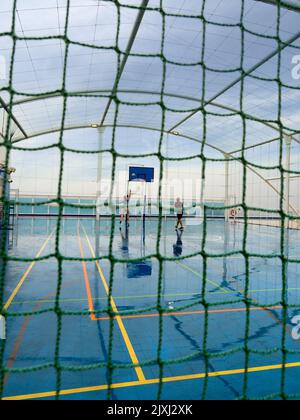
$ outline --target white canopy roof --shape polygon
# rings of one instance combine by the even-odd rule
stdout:
[[[6,67],[1,82],[1,134],[5,136],[8,109],[12,110],[11,134],[13,143],[41,135],[68,129],[96,126],[140,127],[179,134],[211,145],[217,149],[229,153],[242,148],[244,136],[243,116],[246,122],[246,147],[278,138],[281,123],[286,134],[293,134],[299,132],[300,118],[298,107],[300,96],[300,80],[294,77],[297,58],[300,54],[299,12],[296,1],[283,2],[280,11],[273,0],[208,0],[164,0],[162,12],[159,0],[119,0],[120,8],[111,0],[42,0],[17,0],[15,11],[11,0],[2,0],[0,4],[0,46]],[[63,124],[64,108],[66,113]]]

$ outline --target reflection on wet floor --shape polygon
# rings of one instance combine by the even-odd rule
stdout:
[[[286,371],[288,392],[298,393],[297,371],[300,367],[299,341],[293,339],[293,319],[300,312],[299,264],[294,261],[286,264],[283,275],[281,252],[280,228],[248,225],[245,254],[244,232],[245,226],[241,224],[225,224],[221,221],[208,221],[205,230],[203,224],[187,226],[184,231],[175,231],[173,219],[159,224],[157,219],[147,220],[144,230],[140,220],[132,220],[129,227],[111,226],[111,220],[101,220],[100,226],[90,219],[63,219],[58,247],[63,256],[61,281],[58,293],[59,266],[55,255],[55,219],[19,219],[17,241],[9,254],[15,257],[34,258],[43,246],[42,259],[33,265],[9,306],[9,312],[19,316],[7,317],[8,337],[5,344],[4,361],[11,368],[26,369],[24,374],[9,373],[5,378],[5,396],[51,392],[56,388],[56,370],[52,366],[57,346],[58,321],[56,311],[57,301],[62,315],[61,332],[59,340],[59,362],[68,369],[63,371],[62,389],[75,389],[74,396],[85,396],[79,389],[103,384],[103,390],[87,392],[89,398],[106,399],[105,385],[112,373],[107,370],[108,361],[114,365],[112,382],[125,384],[112,392],[115,398],[156,398],[159,367],[156,362],[158,351],[164,363],[164,377],[169,378],[164,387],[164,398],[201,398],[204,384],[203,371],[216,372],[205,391],[207,398],[237,398],[242,395],[245,376],[245,342],[249,350],[248,366],[255,371],[248,378],[248,392],[253,398],[279,392],[283,333],[287,352],[287,363],[293,363]],[[5,287],[5,302],[9,299],[28,269],[29,262],[9,261]],[[300,232],[291,230],[285,241],[285,256],[299,256],[300,244]],[[142,368],[143,377],[152,382],[137,389],[129,385],[137,380],[137,373],[133,366],[132,349]],[[110,313],[111,306],[120,316],[120,320],[111,322]],[[96,266],[93,255],[100,259]]]

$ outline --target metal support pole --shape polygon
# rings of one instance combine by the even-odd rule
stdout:
[[[127,182],[126,197],[126,202],[125,204],[124,202],[124,207],[126,203],[126,218],[125,219],[126,227],[128,227],[129,219],[129,200],[128,200],[130,192],[129,191],[129,181],[130,183],[129,178]]]
[[[228,279],[228,268],[227,259],[228,259],[227,255],[229,251],[230,231],[230,225],[226,223],[224,225],[224,248],[223,267],[223,282],[222,284],[227,287],[228,287],[229,284]]]
[[[96,210],[95,233],[95,243],[96,257],[99,258],[100,252],[100,222],[101,202],[100,204],[101,198],[101,186],[102,176],[103,156],[101,152],[100,152],[103,148],[103,134],[105,129],[103,128],[98,128],[98,151],[97,174],[97,180],[96,203]]]
[[[120,80],[131,52],[134,43],[138,33],[140,26],[145,15],[149,0],[142,0],[139,9],[129,40],[123,58],[121,62],[116,76],[114,85],[111,91],[113,95],[117,92]],[[101,119],[101,125],[103,125],[105,121],[111,105],[113,100],[111,95],[103,115]]]
[[[285,136],[286,150],[286,168],[285,187],[285,191],[286,209],[285,211],[287,216],[291,215],[290,196],[290,180],[291,158],[291,148],[292,138],[289,136]],[[289,256],[290,252],[290,219],[287,217],[285,220],[285,228],[286,226],[285,233],[285,248],[284,252],[285,256],[288,260]],[[289,274],[288,264],[287,260],[286,264],[286,268],[287,278],[286,277],[287,285],[285,300],[289,299],[288,298],[288,289],[289,279],[288,272]]]
[[[226,154],[224,154],[225,160],[226,158],[225,165],[225,206],[228,207],[229,205],[229,156]],[[225,221],[228,222],[229,222],[229,209],[225,209]]]
[[[98,148],[99,154],[98,152],[97,173],[97,182],[96,203],[96,220],[98,223],[100,219],[100,215],[101,205],[100,207],[101,191],[102,172],[103,162],[103,154],[99,152],[103,149],[103,135],[105,130],[106,129],[101,127],[97,129],[99,134],[98,137]]]
[[[286,216],[290,215],[290,171],[289,173],[291,166],[291,145],[292,139],[288,136],[285,137],[286,147],[286,167],[285,186],[285,206]],[[287,229],[289,229],[290,223],[289,219],[286,220],[286,225]]]
[[[143,217],[143,243],[145,243],[145,230],[146,214],[146,209],[147,193],[147,182],[145,179],[144,186],[144,200]]]
[[[165,188],[166,200],[168,204],[165,209],[164,211],[165,213],[165,224],[167,221],[167,212],[171,213],[171,201],[172,197],[169,194],[168,188],[169,184],[168,185],[169,173],[169,162],[167,159],[165,162],[166,167],[165,168]],[[169,133],[167,133],[166,138],[166,156],[168,159],[169,155],[169,137],[170,137]]]
[[[201,183],[200,200],[200,212],[201,210],[200,216],[204,222],[204,218],[205,202],[204,203],[205,196],[205,189],[206,185],[205,168],[205,164],[202,159],[201,179]]]

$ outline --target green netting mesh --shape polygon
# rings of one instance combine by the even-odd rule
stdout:
[[[35,315],[53,311],[57,318],[57,331],[54,361],[45,365],[22,368],[9,368],[4,362],[5,341],[1,341],[0,360],[0,398],[4,396],[4,376],[9,372],[22,373],[53,368],[56,373],[56,396],[60,396],[62,373],[66,371],[82,372],[102,367],[109,369],[107,398],[111,398],[111,387],[114,370],[155,365],[159,367],[159,383],[157,395],[158,400],[162,397],[164,372],[166,365],[179,364],[200,356],[205,360],[205,375],[201,398],[205,399],[207,395],[211,359],[222,358],[242,351],[245,356],[242,399],[248,399],[249,358],[251,353],[265,355],[280,351],[282,355],[281,382],[279,395],[261,395],[265,398],[286,398],[295,396],[288,395],[285,384],[287,355],[290,353],[286,346],[288,308],[294,307],[287,303],[287,263],[299,263],[299,260],[288,258],[285,245],[286,227],[287,220],[299,220],[298,214],[287,214],[285,198],[285,180],[287,172],[283,165],[284,134],[291,131],[282,123],[282,90],[285,85],[281,80],[281,54],[284,49],[299,37],[299,33],[288,42],[281,40],[280,31],[282,9],[287,7],[297,13],[300,8],[287,2],[272,2],[277,10],[277,36],[258,34],[261,39],[272,39],[278,46],[265,60],[260,62],[260,66],[273,57],[277,57],[277,74],[269,78],[252,75],[256,67],[246,70],[244,66],[245,44],[245,35],[251,33],[245,25],[245,1],[241,0],[240,20],[237,24],[221,23],[208,20],[205,14],[205,7],[209,0],[203,1],[199,14],[180,14],[181,19],[191,19],[199,24],[199,31],[202,31],[202,55],[197,63],[171,62],[165,54],[166,19],[180,15],[164,11],[164,1],[160,0],[160,7],[152,7],[150,1],[144,1],[142,6],[127,5],[115,0],[105,1],[114,4],[118,15],[118,26],[114,45],[110,46],[93,45],[73,41],[69,36],[69,17],[71,0],[66,0],[66,12],[63,35],[29,37],[17,35],[16,26],[18,1],[14,0],[11,27],[10,31],[0,33],[0,37],[8,37],[12,45],[12,53],[9,68],[9,81],[7,86],[1,89],[2,94],[9,94],[9,99],[5,107],[8,115],[1,145],[6,149],[4,180],[8,180],[9,159],[13,150],[27,150],[19,144],[14,144],[11,136],[12,130],[18,129],[13,113],[14,109],[13,105],[16,96],[41,98],[48,95],[57,95],[63,99],[59,142],[44,148],[57,148],[60,153],[60,172],[56,198],[29,205],[38,206],[55,203],[59,206],[55,232],[55,250],[53,254],[40,257],[33,261],[38,261],[56,258],[58,270],[56,302],[52,310],[21,313],[4,310],[4,294],[6,286],[6,273],[8,261],[32,262],[32,259],[12,257],[8,255],[6,244],[8,219],[4,218],[4,226],[1,244],[1,258],[0,303],[1,313],[5,318]],[[70,46],[78,46],[100,50],[110,50],[116,54],[118,63],[117,77],[110,95],[95,94],[94,97],[109,99],[109,105],[114,104],[112,139],[111,147],[107,150],[87,153],[110,153],[112,160],[111,180],[113,185],[116,178],[116,164],[118,158],[128,158],[132,156],[118,153],[115,146],[116,129],[119,123],[119,114],[120,106],[125,104],[118,93],[119,85],[126,61],[124,57],[125,51],[120,50],[120,22],[122,9],[137,10],[142,14],[146,9],[160,14],[162,28],[160,54],[141,54],[129,52],[129,56],[137,57],[141,60],[150,57],[161,59],[162,69],[162,78],[160,100],[156,103],[160,108],[160,142],[156,153],[140,155],[140,158],[154,156],[160,161],[159,214],[159,223],[156,241],[156,252],[152,257],[158,259],[159,271],[157,286],[157,301],[155,307],[137,311],[126,312],[126,315],[156,310],[159,315],[159,336],[152,338],[157,340],[157,354],[155,360],[143,361],[140,366],[116,364],[113,360],[115,317],[124,313],[116,312],[112,303],[115,267],[119,263],[125,263],[114,256],[113,247],[116,215],[112,214],[109,253],[105,257],[85,258],[86,261],[110,260],[109,285],[107,305],[105,310],[95,311],[95,314],[107,314],[110,318],[110,330],[107,361],[102,363],[70,367],[64,366],[60,360],[62,321],[65,316],[90,316],[90,311],[68,312],[62,310],[60,303],[64,261],[81,261],[81,258],[68,258],[60,252],[60,243],[64,206],[80,208],[79,204],[65,203],[62,189],[65,152],[82,153],[88,152],[67,148],[64,144],[64,137],[68,100],[72,97],[80,98],[91,97],[83,92],[75,94],[67,90],[68,62]],[[165,99],[166,67],[168,63],[184,68],[201,65],[202,77],[202,93],[199,105],[190,111],[188,119],[196,114],[202,127],[201,144],[197,155],[192,155],[190,159],[198,158],[202,180],[206,179],[206,163],[219,161],[225,164],[226,160],[236,160],[243,166],[243,177],[242,200],[234,205],[243,210],[244,229],[242,250],[236,253],[243,256],[246,268],[244,292],[231,303],[243,303],[246,308],[246,318],[243,344],[232,350],[212,354],[208,351],[209,323],[209,309],[213,306],[206,297],[208,259],[217,256],[206,251],[207,214],[213,206],[203,205],[204,209],[203,237],[200,246],[200,250],[191,256],[201,256],[203,263],[201,296],[198,301],[180,308],[182,311],[192,306],[201,304],[205,308],[203,341],[201,352],[172,360],[163,358],[164,314],[171,311],[164,308],[162,304],[162,282],[164,262],[175,260],[160,254],[163,215],[162,184],[164,173],[164,164],[167,159],[163,151],[163,140],[167,128],[165,123],[167,112],[177,113],[179,121],[183,119],[182,111],[168,108]],[[223,159],[207,157],[205,152],[209,115],[217,115],[223,117],[225,122],[227,115],[214,113],[208,107],[214,98],[206,98],[206,76],[208,71],[218,74],[223,72],[206,66],[206,30],[208,25],[237,28],[240,32],[241,50],[239,67],[226,72],[239,72],[239,79],[221,92],[224,93],[234,86],[238,86],[240,99],[239,108],[230,115],[238,115],[242,122],[241,150],[239,155],[225,155]],[[280,255],[267,255],[250,253],[247,248],[248,218],[249,211],[275,212],[264,208],[249,207],[246,200],[248,167],[258,171],[265,168],[247,160],[247,124],[249,120],[270,124],[278,130],[279,148],[278,164],[271,169],[280,171],[280,208],[277,213],[280,219],[281,243]],[[250,307],[262,306],[249,297],[249,262],[251,257],[272,258],[280,258],[282,267],[282,300],[278,304],[282,306],[282,336],[280,349],[271,349],[265,352],[250,348],[249,344],[250,324]],[[14,77],[15,55],[17,43],[24,40],[33,41],[58,40],[63,42],[65,46],[63,59],[64,69],[60,89],[52,92],[41,92],[33,94],[15,91]],[[276,83],[278,92],[277,111],[277,118],[271,121],[249,115],[244,111],[245,81],[247,77]],[[131,106],[134,113],[138,113],[141,108],[146,107],[150,104],[146,101],[126,104]],[[10,203],[4,192],[1,200],[7,213]],[[217,258],[235,255],[234,251],[229,254],[219,254]],[[188,158],[168,159],[173,161],[188,160]],[[31,153],[34,157],[34,152],[43,148],[32,148]],[[300,174],[296,171],[287,171],[291,174]],[[217,304],[229,304],[228,300]],[[300,88],[287,86],[295,90]],[[95,210],[95,204],[89,207]]]

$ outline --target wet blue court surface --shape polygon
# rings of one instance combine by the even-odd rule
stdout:
[[[291,320],[300,313],[299,263],[291,262],[284,267],[280,255],[299,260],[300,242],[300,231],[292,230],[282,239],[280,229],[273,227],[248,225],[245,251],[249,253],[248,276],[245,257],[242,253],[244,238],[244,224],[226,224],[222,221],[207,221],[205,241],[203,235],[204,225],[188,225],[182,234],[174,232],[174,220],[163,221],[160,227],[157,219],[147,220],[144,234],[141,220],[132,220],[128,229],[119,229],[119,221],[112,228],[110,219],[101,220],[99,229],[93,219],[63,219],[61,227],[60,252],[65,258],[62,263],[61,289],[58,288],[59,268],[55,253],[56,219],[32,218],[20,218],[15,235],[14,246],[9,252],[11,256],[30,259],[49,256],[36,262],[8,261],[4,300],[9,313],[15,316],[7,316],[7,339],[5,344],[4,363],[11,371],[4,377],[4,397],[28,399],[55,398],[55,391],[59,385],[62,399],[107,399],[108,383],[112,382],[111,399],[154,399],[158,395],[161,373],[163,378],[161,397],[165,399],[234,399],[243,397],[258,398],[280,393],[299,394],[300,344],[292,335],[295,326]],[[110,308],[119,314],[112,322],[107,312],[110,294]],[[164,362],[162,373],[157,363],[158,356]],[[59,318],[54,310],[59,308],[62,312],[60,329]],[[97,262],[79,260],[99,257]],[[164,314],[159,317],[158,304],[163,308]],[[54,365],[62,367],[60,377]],[[112,266],[108,255],[117,259]],[[282,348],[286,348],[286,359],[283,358]],[[107,365],[114,365],[113,371],[107,369]],[[282,375],[286,375],[282,389]],[[16,373],[13,369],[25,369]],[[246,296],[249,304],[247,311]]]

